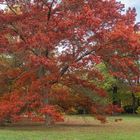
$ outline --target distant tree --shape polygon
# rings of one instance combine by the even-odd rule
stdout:
[[[131,76],[131,81],[129,78],[128,80],[128,75],[126,79],[119,78],[114,76],[110,74],[105,64],[101,63],[97,65],[97,67],[101,72],[102,70],[103,77],[104,75],[104,80],[98,84],[102,85],[100,86],[107,90],[109,95],[108,98],[108,102],[113,102],[111,103],[116,104],[126,108],[131,108],[131,112],[134,112],[136,111],[136,109],[139,105],[139,77],[138,75],[134,75],[131,73],[127,74]],[[132,110],[133,108],[133,111]]]

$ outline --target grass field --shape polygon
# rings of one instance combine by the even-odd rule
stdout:
[[[88,116],[84,117],[78,116],[67,116],[65,122],[57,125],[50,128],[46,128],[45,126],[37,124],[30,124],[32,125],[26,124],[21,124],[4,127],[0,127],[0,140],[140,140],[140,116],[123,116],[121,117],[123,120],[119,122],[115,122],[113,119],[117,117],[113,117],[109,118],[110,121],[106,124],[101,124],[93,118]]]

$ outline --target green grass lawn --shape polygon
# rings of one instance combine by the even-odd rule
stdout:
[[[57,125],[50,128],[46,128],[45,126],[37,124],[28,125],[26,124],[21,124],[4,127],[0,127],[0,140],[139,140],[140,138],[140,116],[124,116],[120,117],[123,119],[123,120],[119,122],[115,122],[114,119],[116,117],[112,117],[108,119],[111,120],[106,124],[101,124],[93,118],[88,116],[84,117],[76,116],[69,117],[71,116],[67,117],[66,116],[66,121],[64,123],[58,124]],[[119,117],[117,117],[117,118],[121,118]]]

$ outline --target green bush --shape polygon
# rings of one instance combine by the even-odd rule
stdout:
[[[140,106],[139,106],[136,111],[138,115],[139,113],[140,115]]]

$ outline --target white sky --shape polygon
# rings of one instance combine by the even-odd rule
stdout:
[[[131,7],[135,7],[137,11],[137,21],[140,21],[140,0],[117,0],[120,1],[124,4],[125,4],[126,8]]]

